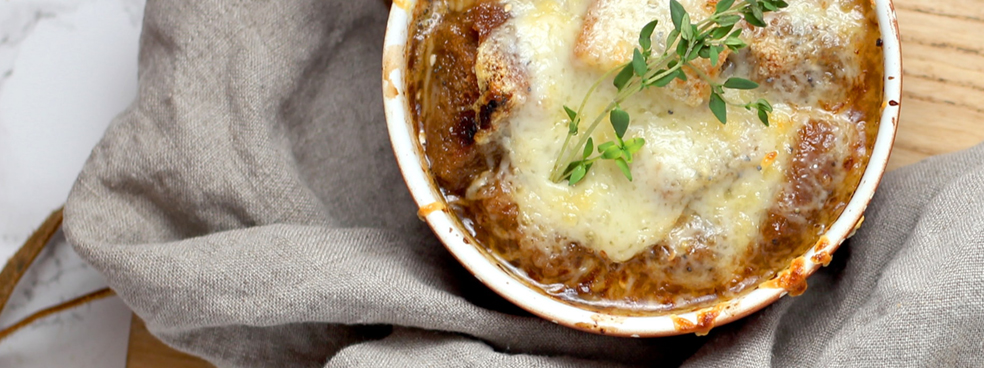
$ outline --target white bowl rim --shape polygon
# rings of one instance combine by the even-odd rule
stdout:
[[[787,294],[790,290],[775,285],[776,278],[783,277],[805,283],[808,276],[814,273],[863,222],[863,214],[886,168],[896,134],[901,107],[902,72],[901,41],[893,0],[874,0],[881,36],[884,58],[884,100],[880,125],[868,164],[857,188],[846,208],[814,247],[793,262],[800,262],[796,270],[784,270],[772,280],[764,282],[755,290],[712,307],[677,315],[639,316],[625,316],[585,310],[555,299],[532,289],[491,260],[490,256],[470,241],[466,232],[447,209],[443,198],[427,171],[427,166],[417,136],[415,125],[410,120],[408,103],[404,93],[403,69],[406,65],[405,48],[413,10],[418,0],[395,0],[391,8],[384,42],[383,75],[384,106],[389,134],[396,158],[412,196],[422,210],[419,214],[458,261],[478,279],[507,300],[546,320],[577,329],[600,334],[629,337],[654,337],[693,333],[704,334],[712,328],[734,321],[762,309]]]

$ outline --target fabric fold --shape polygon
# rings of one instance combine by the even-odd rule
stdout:
[[[869,209],[863,229],[834,255],[834,263],[809,279],[810,291],[797,298],[786,297],[767,309],[699,338],[693,335],[654,339],[623,339],[583,333],[531,316],[490,291],[458,264],[420,220],[394,160],[386,130],[380,86],[382,42],[388,10],[384,1],[294,0],[277,2],[151,1],[147,4],[141,41],[139,97],[128,110],[115,119],[85,165],[65,208],[65,232],[79,254],[105,275],[109,284],[163,342],[224,367],[491,366],[677,366],[797,366],[878,364],[890,361],[903,365],[983,365],[980,338],[984,332],[984,240],[979,225],[984,222],[984,146],[889,173]]]

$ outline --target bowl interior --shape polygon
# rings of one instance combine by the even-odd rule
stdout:
[[[830,259],[831,255],[863,222],[863,214],[885,170],[895,138],[900,110],[902,75],[900,39],[897,20],[891,0],[875,0],[875,9],[883,42],[884,64],[884,99],[880,125],[868,165],[852,198],[843,212],[816,245],[805,254],[795,259],[789,268],[751,292],[712,307],[687,313],[653,316],[631,317],[584,310],[552,298],[533,289],[498,266],[494,258],[481,249],[449,211],[436,184],[428,173],[427,165],[409,109],[404,89],[407,39],[413,10],[418,0],[393,1],[384,44],[382,85],[384,93],[384,105],[390,137],[399,166],[415,201],[421,209],[419,213],[451,253],[478,279],[506,299],[532,313],[552,322],[594,333],[631,337],[651,337],[693,333],[705,333],[712,328],[746,316],[770,304],[800,285],[805,286],[805,279]]]

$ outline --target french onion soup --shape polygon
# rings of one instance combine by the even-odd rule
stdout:
[[[882,51],[872,4],[866,0],[795,1],[767,0],[420,0],[413,11],[407,50],[406,95],[431,173],[453,211],[478,244],[518,278],[551,296],[586,309],[621,314],[646,315],[697,309],[734,298],[772,278],[819,240],[850,200],[868,161],[882,109],[883,80]]]

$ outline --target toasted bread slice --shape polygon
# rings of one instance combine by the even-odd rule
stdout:
[[[767,14],[768,28],[751,28],[746,25],[749,46],[748,53],[742,53],[742,64],[752,66],[749,76],[792,98],[798,103],[813,104],[812,98],[818,98],[833,111],[835,104],[845,108],[849,93],[862,82],[865,71],[857,67],[863,63],[863,53],[859,51],[875,44],[861,37],[862,21],[858,10],[857,22],[835,22],[830,19],[835,15],[823,16],[828,12],[836,14],[842,11],[838,4],[820,5],[807,9],[799,3],[781,12]]]
[[[515,46],[518,42],[513,28],[508,25],[503,25],[496,28],[482,39],[477,51],[475,67],[475,73],[481,95],[474,106],[480,129],[475,137],[476,143],[483,144],[489,142],[498,131],[505,119],[514,109],[525,101],[529,90],[529,82],[525,67],[519,60]]]
[[[638,44],[638,37],[640,29],[654,19],[660,20],[653,34],[653,52],[657,54],[663,52],[666,36],[674,29],[670,19],[669,0],[594,0],[589,6],[574,49],[575,57],[586,66],[606,71],[617,67],[630,61],[634,49]],[[668,86],[667,94],[673,98],[692,106],[699,105],[706,100],[710,87],[691,70],[684,69],[688,77],[687,81],[677,80]],[[706,18],[713,13],[717,0],[680,0],[681,3],[695,21]],[[720,74],[722,63],[712,66],[707,60],[697,60],[692,64],[713,78]],[[730,52],[726,51],[720,55],[720,60],[724,60]]]

